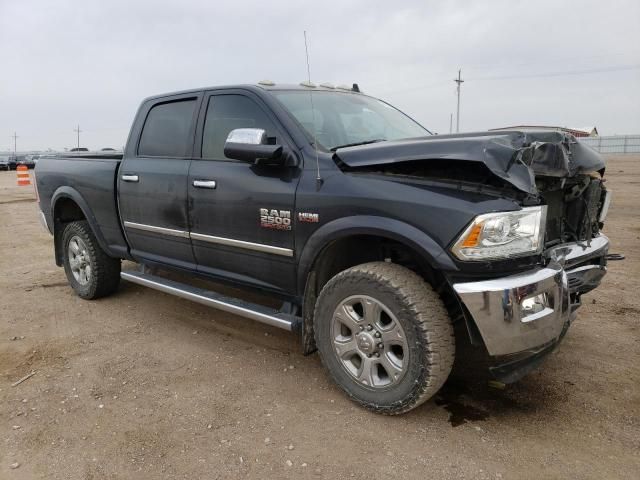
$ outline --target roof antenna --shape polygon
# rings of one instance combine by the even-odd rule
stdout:
[[[313,143],[315,152],[316,160],[316,172],[317,174],[316,179],[317,189],[319,189],[322,184],[322,179],[320,175],[319,158],[318,148],[317,146],[316,129],[315,114],[313,98],[312,91],[309,91],[310,97],[311,109],[312,113],[313,131]],[[308,79],[308,84],[311,85],[310,66],[308,49],[307,34],[305,29],[304,33],[305,49],[307,69]]]

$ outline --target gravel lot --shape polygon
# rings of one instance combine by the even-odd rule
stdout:
[[[523,478],[639,478],[640,451],[640,156],[610,158],[607,175],[615,199],[604,231],[612,238],[612,251],[626,254],[626,261],[612,262],[602,288],[584,298],[584,305],[563,343],[536,372],[503,390],[488,388],[486,379],[453,377],[438,398],[401,417],[382,417],[354,407],[328,380],[316,355],[303,358],[293,335],[124,282],[115,296],[93,302],[82,301],[68,288],[64,272],[53,264],[52,238],[39,226],[33,188],[15,186],[15,172],[0,172],[0,479],[199,478]],[[32,371],[37,373],[16,387],[12,384]]]

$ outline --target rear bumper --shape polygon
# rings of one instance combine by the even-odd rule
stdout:
[[[571,314],[580,304],[580,295],[598,286],[606,271],[606,256],[610,242],[606,236],[600,235],[587,244],[569,243],[546,251],[547,266],[526,273],[489,280],[454,284],[453,288],[475,322],[489,354],[494,357],[511,356],[518,353],[519,362],[529,356],[537,356],[544,352],[548,353],[561,338],[570,323]]]

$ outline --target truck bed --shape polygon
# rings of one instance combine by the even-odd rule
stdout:
[[[50,206],[61,196],[71,198],[80,206],[106,252],[114,256],[126,256],[128,248],[119,220],[117,200],[117,175],[122,156],[119,152],[78,152],[59,156],[42,158],[38,163],[35,170],[41,209],[45,216],[49,230],[53,233],[55,216]]]

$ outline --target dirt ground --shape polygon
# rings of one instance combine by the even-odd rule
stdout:
[[[561,345],[536,372],[503,390],[488,387],[484,380],[450,379],[440,396],[402,417],[383,417],[355,407],[327,378],[316,355],[303,358],[293,335],[135,285],[122,283],[118,294],[92,303],[77,298],[67,284],[64,272],[53,264],[52,239],[39,225],[32,187],[16,187],[15,172],[0,172],[0,479],[287,478],[466,478],[470,479],[551,478],[639,478],[640,462],[640,157],[623,156],[610,159],[606,177],[615,197],[604,232],[612,238],[612,251],[626,254],[626,261],[612,262],[601,289],[585,297],[577,319]],[[11,385],[34,370],[36,374],[15,387]]]

